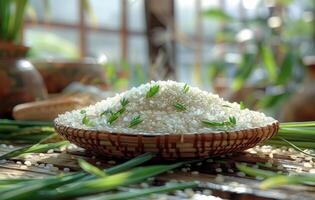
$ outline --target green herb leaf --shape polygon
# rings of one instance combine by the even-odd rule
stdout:
[[[202,120],[202,123],[208,126],[225,126],[225,123],[223,122],[214,122],[206,120]]]
[[[84,124],[84,125],[92,127],[95,126],[95,123],[89,119],[85,114],[84,117],[82,119],[82,124]]]
[[[86,110],[82,110],[81,109],[80,114],[86,114]]]
[[[104,111],[99,115],[102,116],[112,113],[113,112],[109,109],[108,109]]]
[[[120,101],[121,105],[121,106],[125,107],[129,102],[129,100],[125,98],[124,98]]]
[[[140,117],[140,115],[137,116],[133,118],[132,119],[128,127],[131,128],[137,125],[143,121]]]
[[[245,109],[245,105],[243,101],[241,101],[240,104],[240,109],[243,110]]]
[[[125,107],[121,107],[117,112],[117,113],[122,114],[125,112],[126,108]]]
[[[185,84],[182,91],[183,93],[187,93],[189,90],[190,89],[188,85],[186,84]]]
[[[233,115],[233,117],[229,117],[229,120],[230,124],[228,125],[232,126],[235,126],[236,124],[236,119]]]
[[[107,120],[108,123],[111,124],[118,119],[118,118],[120,114],[121,113],[117,112],[115,113],[111,113],[108,119]]]
[[[155,86],[151,86],[149,90],[146,94],[146,98],[148,98],[152,97],[159,91],[159,87],[161,86],[157,85],[153,85]]]
[[[177,109],[175,110],[181,111],[185,111],[186,109],[185,105],[184,105],[180,103],[176,103],[172,105]]]
[[[229,117],[229,121],[221,122],[214,122],[206,120],[202,120],[202,123],[208,126],[235,126],[236,124],[236,118],[234,117]]]
[[[84,160],[83,159],[79,159],[78,162],[80,167],[85,171],[89,173],[98,177],[105,177],[106,175],[103,171],[96,167],[97,166],[92,165]]]

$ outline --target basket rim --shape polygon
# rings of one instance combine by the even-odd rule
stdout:
[[[129,137],[135,137],[139,136],[146,137],[156,137],[171,136],[192,137],[202,135],[215,134],[213,135],[228,134],[239,132],[245,133],[248,131],[257,131],[266,128],[274,128],[279,129],[279,121],[277,120],[265,126],[247,129],[238,130],[230,131],[210,132],[192,133],[185,133],[177,134],[179,133],[173,134],[169,133],[157,134],[145,133],[137,134],[133,133],[129,133],[119,132],[121,133],[115,132],[111,132],[103,130],[94,130],[75,128],[73,127],[60,124],[57,119],[55,119],[53,124],[54,124],[55,129],[61,128],[68,129],[72,129],[73,131],[82,132],[90,134],[110,134]]]

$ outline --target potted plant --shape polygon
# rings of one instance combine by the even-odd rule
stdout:
[[[23,45],[21,39],[22,24],[26,6],[28,2],[27,0],[11,1],[13,0],[1,0],[0,3],[0,103],[0,118],[11,118],[11,112],[13,107],[17,104],[46,98],[47,93],[42,78],[30,62],[25,59],[27,53],[29,48]]]

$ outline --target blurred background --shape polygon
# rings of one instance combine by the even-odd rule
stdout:
[[[15,99],[14,104],[49,98],[57,93],[74,90],[87,91],[100,95],[104,91],[121,91],[151,80],[170,79],[185,82],[220,95],[230,101],[244,102],[247,107],[263,111],[283,121],[292,121],[315,120],[315,19],[315,1],[311,0],[140,0],[44,0],[22,0],[23,5],[0,5],[0,12],[5,13],[8,9],[18,27],[10,38],[3,29],[0,39],[0,48],[9,44],[20,45],[29,47],[24,56],[2,53],[3,57],[23,58],[37,70],[43,80],[35,83],[26,90],[30,93],[31,88],[38,87],[31,98],[19,93],[22,100],[16,102],[17,94],[5,96],[5,90],[27,84],[37,75],[29,75],[17,81],[15,76],[5,70],[1,73],[1,56],[0,60],[0,84],[2,101]],[[4,13],[1,18],[2,27],[12,22],[6,22]],[[9,64],[4,64],[2,70]],[[21,22],[16,21],[21,18]]]

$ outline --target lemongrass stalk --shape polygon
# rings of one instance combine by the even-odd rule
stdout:
[[[315,125],[315,121],[308,121],[306,122],[286,122],[280,123],[280,128],[284,128],[297,127],[314,127]]]
[[[314,135],[315,133],[315,128],[313,127],[293,127],[295,128],[290,127],[292,128],[280,128],[278,132],[279,133],[295,134],[307,134]]]

